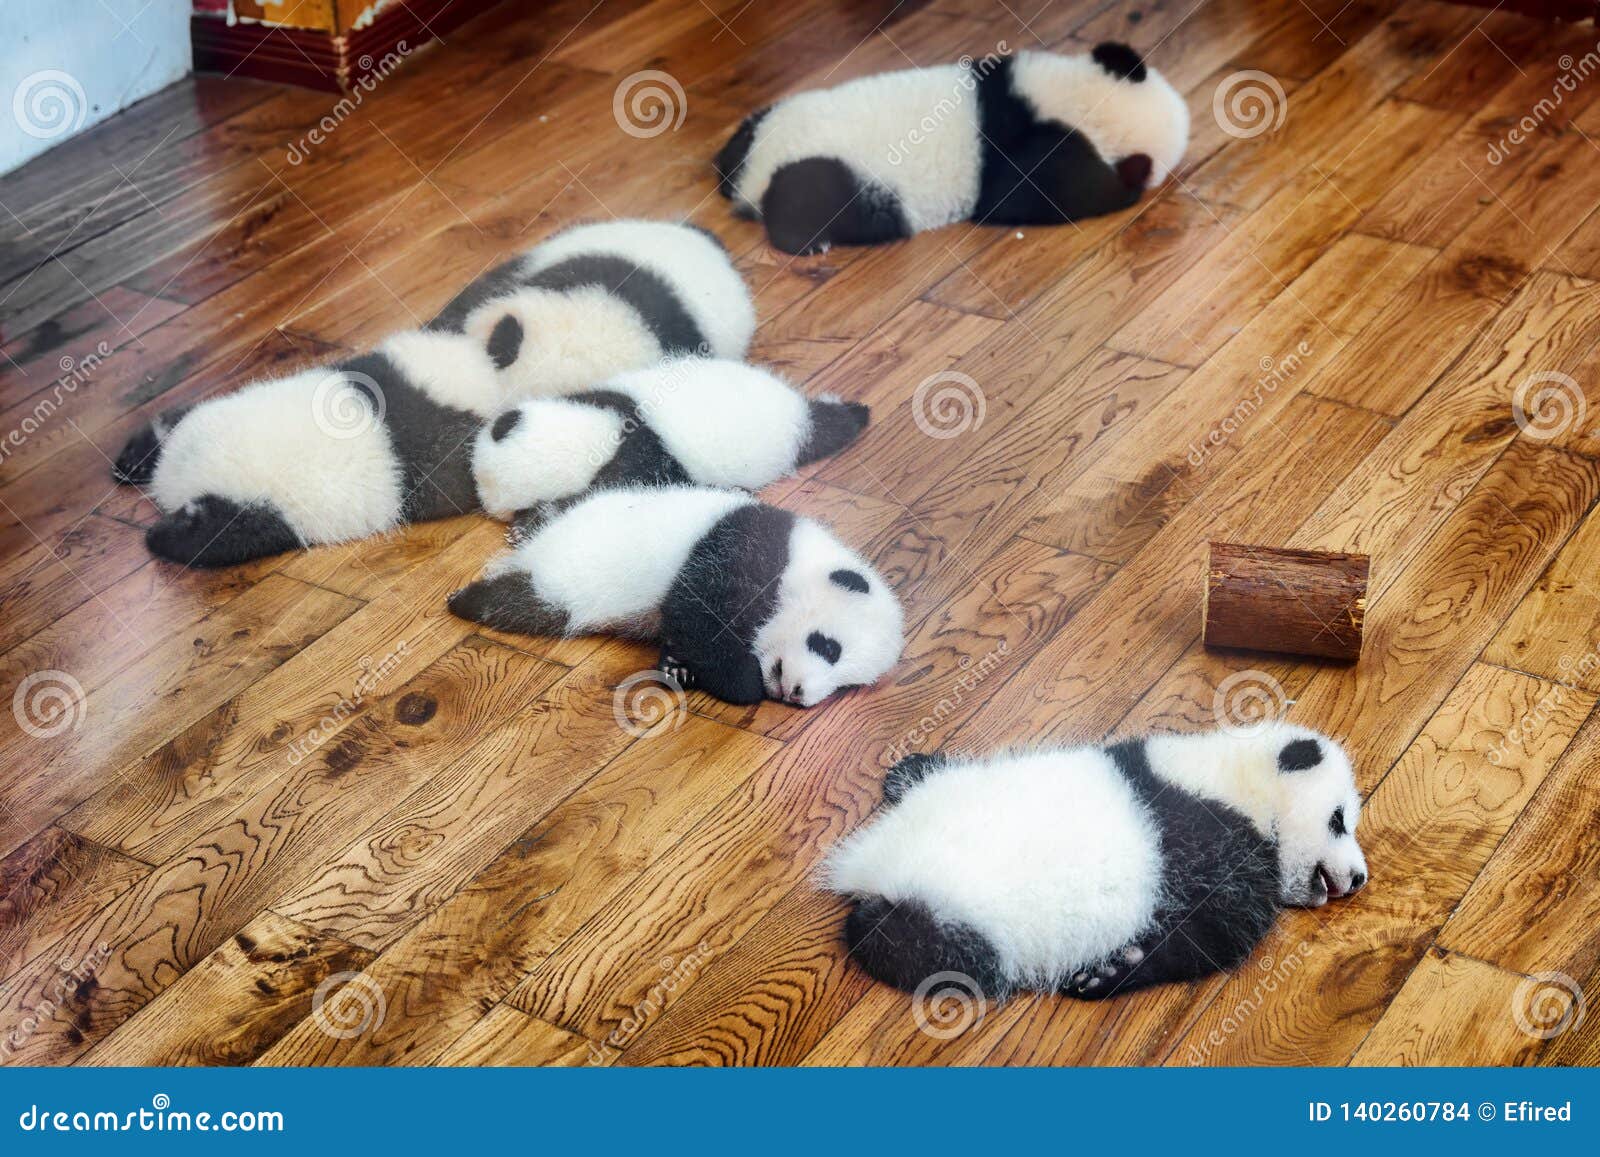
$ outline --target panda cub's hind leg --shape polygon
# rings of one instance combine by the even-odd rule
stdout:
[[[1156,977],[1154,968],[1149,969],[1147,976],[1138,976],[1140,966],[1146,962],[1148,953],[1140,944],[1129,944],[1092,967],[1078,972],[1061,985],[1062,993],[1083,999],[1102,999],[1134,990],[1168,978]]]
[[[161,517],[146,533],[147,548],[157,557],[189,567],[208,568],[229,566],[301,548],[304,544],[282,516],[268,504],[244,504],[208,493]]]
[[[472,583],[452,593],[448,599],[448,609],[456,616],[503,631],[532,636],[560,637],[566,635],[570,620],[565,610],[543,600],[534,589],[527,572],[516,569],[510,569]]]
[[[861,180],[846,164],[834,158],[811,158],[784,165],[773,175],[762,198],[762,215],[771,243],[782,251],[800,256],[824,252],[831,244],[870,245],[908,238],[912,235],[897,201],[886,189]]]

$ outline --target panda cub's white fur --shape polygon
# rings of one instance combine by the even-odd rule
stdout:
[[[867,423],[867,407],[825,398],[811,402],[776,374],[755,366],[730,360],[683,357],[615,376],[593,390],[567,398],[528,400],[482,427],[473,446],[473,474],[484,510],[500,518],[601,485],[650,482],[682,483],[756,490],[848,444]]]
[[[1349,761],[1335,742],[1304,728],[1277,722],[1240,734],[1165,735],[1116,744],[968,759],[913,755],[892,768],[885,782],[885,808],[874,821],[842,842],[826,860],[826,884],[856,901],[846,932],[853,956],[877,978],[909,989],[939,970],[964,971],[993,996],[1027,986],[1095,999],[1154,983],[1185,980],[1239,964],[1265,933],[1282,905],[1316,906],[1364,886],[1367,867],[1354,834],[1361,807]]]
[[[824,527],[735,491],[696,486],[603,488],[549,514],[515,549],[491,563],[482,579],[450,597],[453,613],[504,630],[551,636],[605,631],[659,641],[662,668],[683,684],[735,703],[754,703],[766,696],[809,707],[846,687],[874,682],[896,663],[903,641],[901,607],[879,574]]]

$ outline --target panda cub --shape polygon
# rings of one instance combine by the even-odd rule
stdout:
[[[621,220],[571,229],[480,277],[441,312],[429,328],[462,331],[485,344],[510,395],[517,397],[561,395],[584,389],[615,374],[684,353],[734,359],[743,358],[754,332],[755,314],[749,291],[718,238],[699,227],[638,220]]]
[[[477,509],[470,448],[482,422],[525,396],[586,388],[611,375],[700,349],[741,357],[753,331],[753,308],[742,280],[717,242],[695,227],[631,220],[570,229],[474,282],[424,330],[399,333],[368,354],[261,383],[163,414],[129,440],[112,467],[116,481],[144,486],[163,514],[146,535],[154,555],[190,566],[226,566],[296,548],[363,537],[405,524]]]
[[[818,523],[765,504],[740,491],[673,486],[613,488],[594,492],[549,513],[513,550],[491,563],[483,578],[450,596],[451,612],[506,632],[557,636],[604,632],[655,640],[661,645],[660,668],[681,684],[735,704],[753,704],[766,697],[809,708],[844,688],[875,682],[896,663],[902,647],[902,612],[895,597],[875,570]]]
[[[614,377],[599,388],[563,398],[532,399],[502,413],[480,429],[473,448],[472,467],[479,500],[487,512],[500,519],[592,488],[631,484],[692,484],[755,490],[851,444],[868,423],[868,406],[826,398],[810,401],[774,374],[755,366],[727,360],[684,357]]]
[[[884,813],[836,847],[825,865],[828,887],[856,901],[845,926],[849,951],[874,978],[910,990],[940,971],[964,972],[987,994],[1002,998],[1019,988],[1050,989],[1093,1000],[1154,984],[1187,981],[1241,964],[1269,929],[1282,905],[1314,907],[1361,889],[1368,876],[1355,834],[1361,803],[1348,759],[1340,746],[1312,730],[1278,722],[1237,734],[1160,735],[1111,745],[967,759],[912,754],[893,766],[884,781]]]
[[[1187,145],[1189,115],[1183,98],[1128,45],[1104,42],[1082,56],[1026,50],[1010,56],[881,74],[790,97],[748,116],[714,160],[721,188],[741,215],[763,219],[772,245],[786,252],[807,255],[837,244],[864,245],[892,241],[962,220],[1009,224],[1055,224],[1121,210],[1164,181],[1180,161]]]

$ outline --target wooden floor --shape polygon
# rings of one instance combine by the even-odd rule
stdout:
[[[8,1063],[1299,1064],[1600,1062],[1600,1013],[1561,1033],[1561,987],[1600,993],[1600,654],[1600,75],[1569,85],[1598,35],[1430,1],[1120,0],[561,0],[503,6],[455,32],[338,115],[327,95],[204,76],[167,90],[0,181],[0,435],[0,692],[17,697],[0,727],[0,1060]],[[690,216],[728,240],[759,299],[755,359],[875,408],[864,441],[771,497],[830,520],[889,576],[908,610],[909,646],[891,679],[813,710],[733,710],[695,695],[641,738],[620,723],[613,689],[654,659],[648,647],[600,639],[553,643],[476,631],[443,605],[500,544],[500,526],[471,517],[211,575],[152,563],[141,544],[151,505],[109,481],[107,455],[153,413],[256,377],[358,349],[433,312],[461,283],[565,223],[614,215]],[[1262,687],[1293,703],[1291,717],[1348,740],[1368,803],[1360,829],[1374,881],[1355,901],[1289,915],[1239,974],[1095,1005],[1040,997],[967,1011],[942,1003],[924,1032],[906,995],[871,984],[840,952],[841,907],[812,886],[818,856],[871,813],[892,747],[961,749],[1214,726],[1222,697]],[[783,92],[889,68],[1040,45],[1078,47],[1109,36],[1131,40],[1190,96],[1194,144],[1178,179],[1129,214],[1051,230],[947,229],[889,248],[790,261],[714,197],[707,159],[743,113]],[[1201,559],[1209,537],[1371,553],[1373,582],[1365,657],[1355,670],[1200,650]],[[612,103],[646,69],[684,115],[676,129],[622,131]],[[915,388],[936,374],[972,406],[917,414]],[[1269,95],[1266,123],[1229,110],[1239,83]]]

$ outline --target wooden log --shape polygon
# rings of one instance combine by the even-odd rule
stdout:
[[[1350,661],[1359,657],[1366,603],[1369,562],[1368,556],[1211,542],[1203,613],[1205,645],[1314,656]]]

